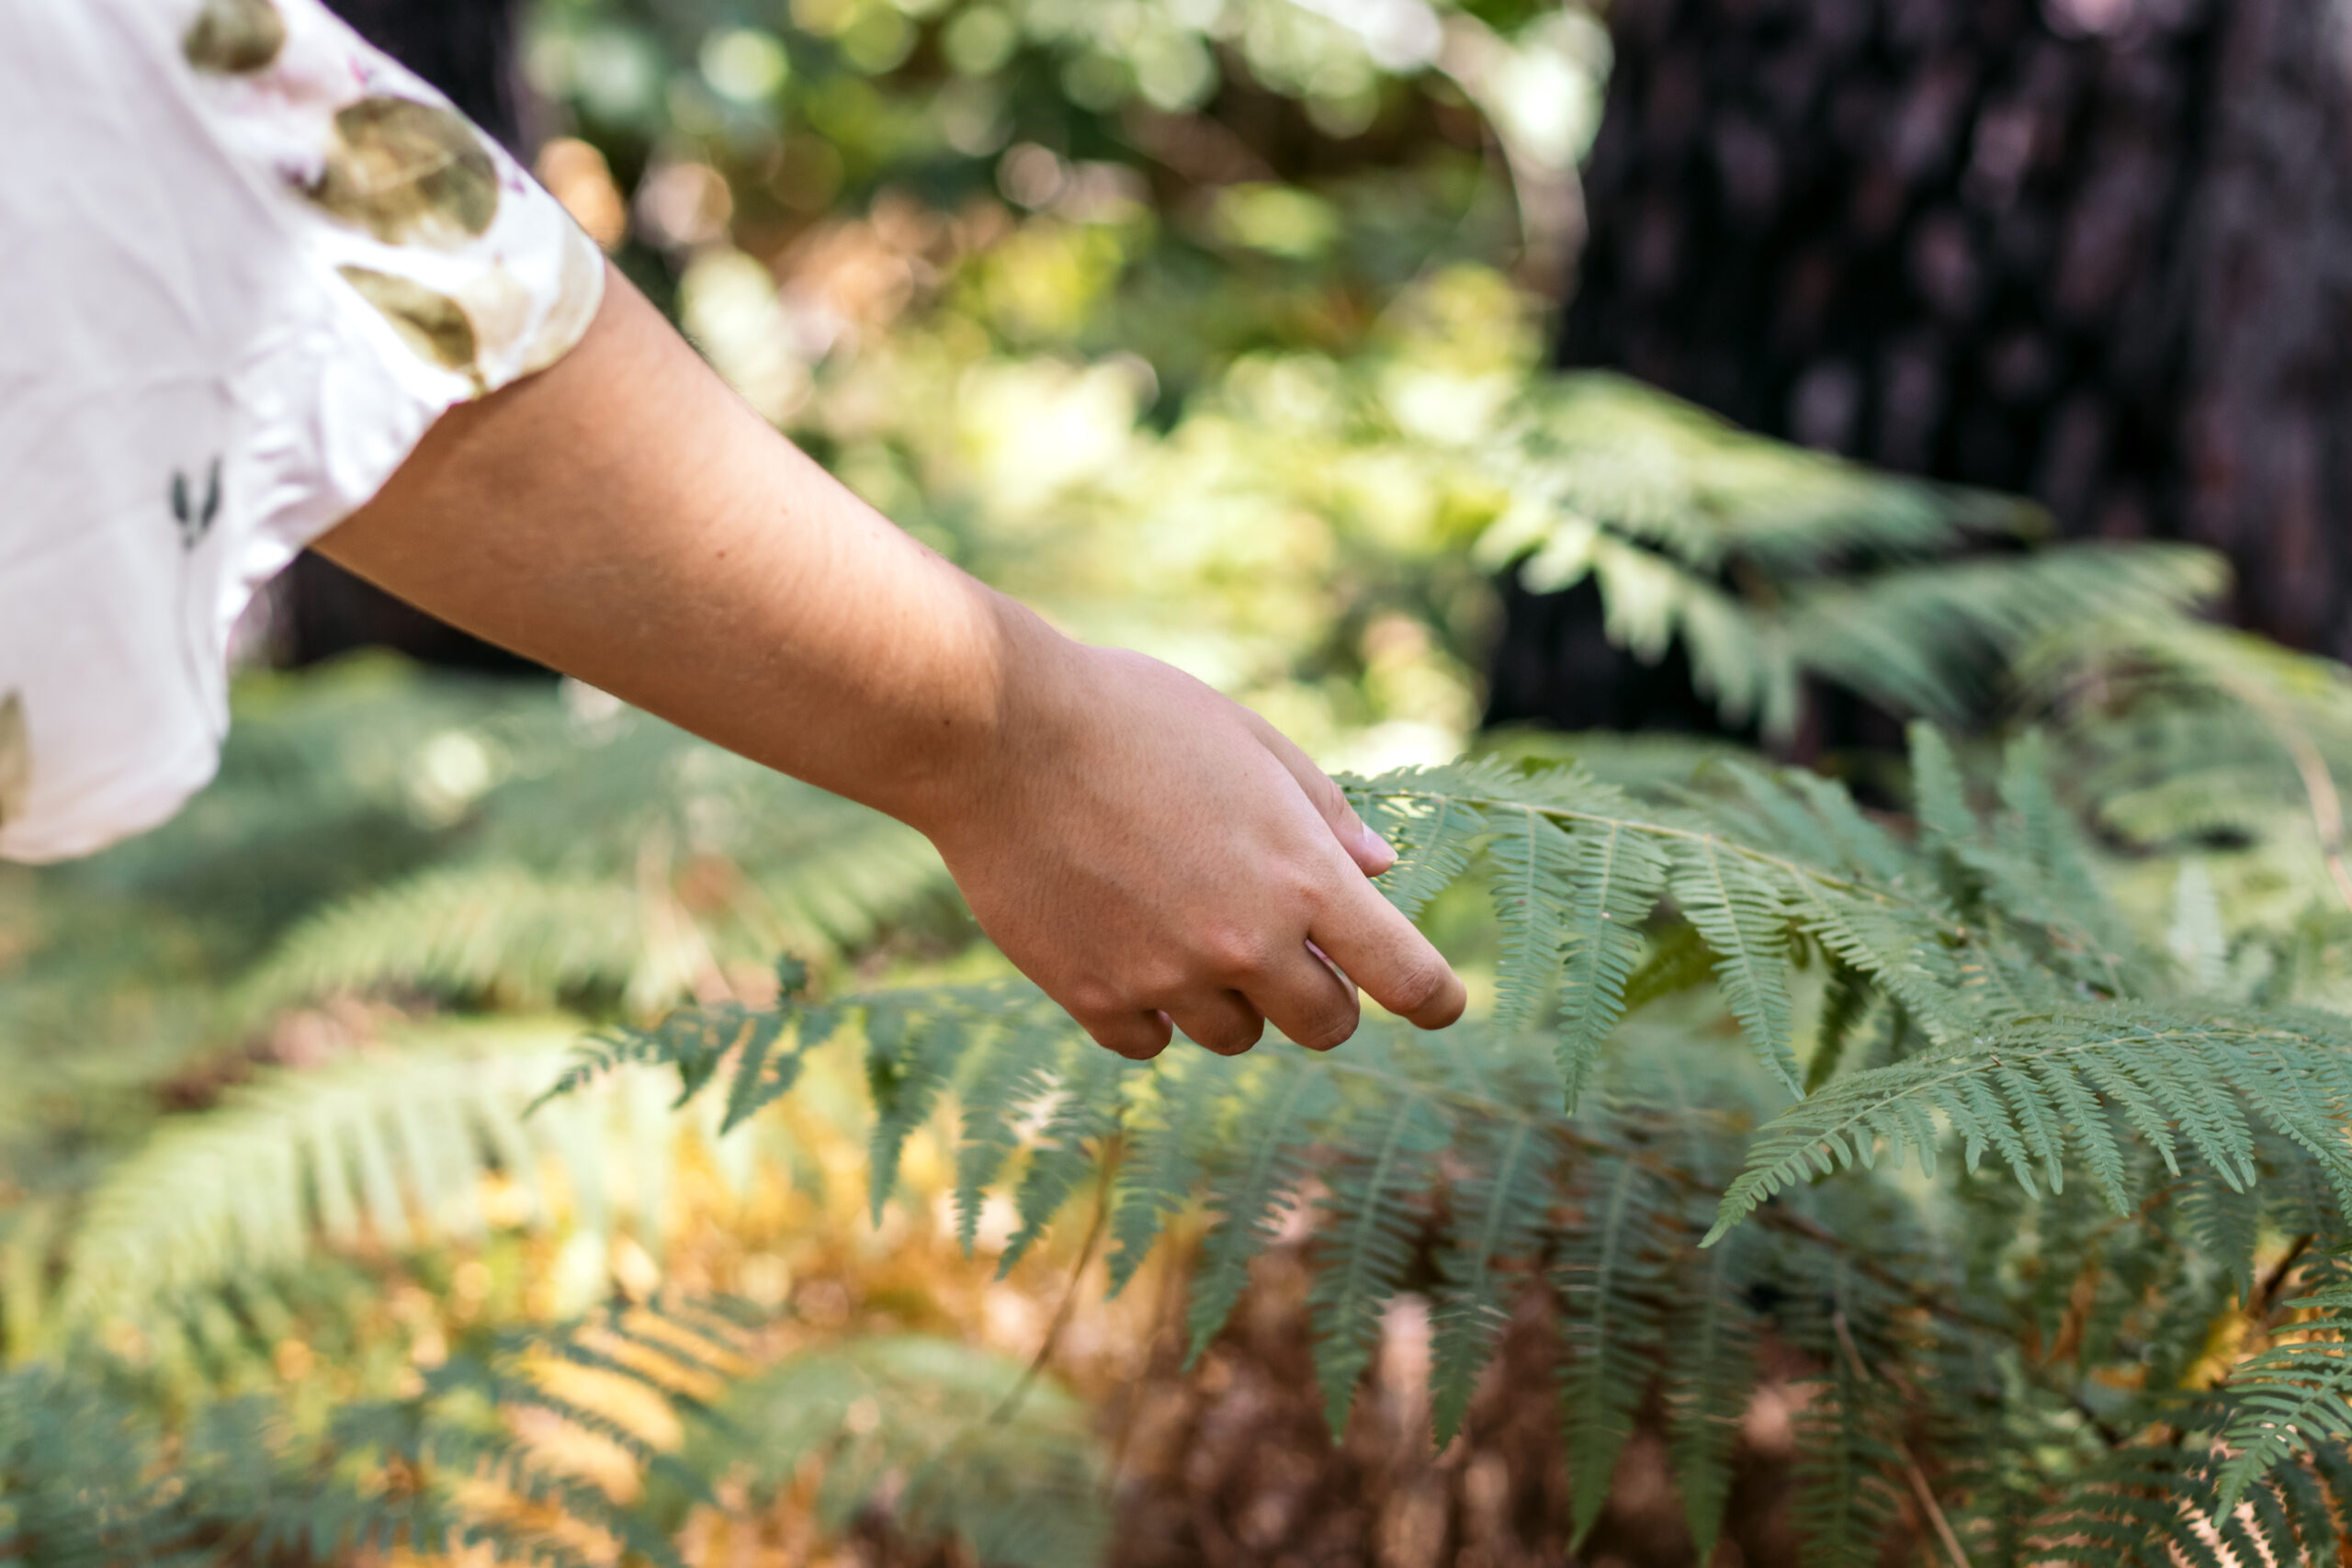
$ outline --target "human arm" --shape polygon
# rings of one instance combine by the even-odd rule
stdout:
[[[1268,1020],[1302,1044],[1332,1046],[1354,1031],[1357,999],[1309,943],[1386,1008],[1432,1028],[1463,1010],[1462,982],[1366,879],[1393,859],[1320,772],[1263,721],[1178,671],[1142,656],[1076,644],[890,525],[741,404],[630,287],[614,275],[588,334],[556,366],[444,415],[372,502],[316,542],[333,559],[472,631],[582,678],[747,756],[901,818],[934,841],[984,927],[1010,957],[1107,1047],[1137,1057],[1160,1049],[1172,1023],[1212,1050],[1246,1050]]]

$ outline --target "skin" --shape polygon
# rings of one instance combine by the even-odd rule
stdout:
[[[346,568],[469,630],[567,672],[759,761],[900,818],[933,840],[984,928],[1013,963],[1111,1050],[1137,1059],[1158,1054],[1175,1029],[1222,1054],[1248,1050],[1269,1021],[1303,1045],[1335,1047],[1358,1025],[1357,987],[1424,1028],[1450,1024],[1464,1007],[1461,980],[1369,882],[1396,860],[1323,773],[1265,721],[1170,667],[1135,653],[1079,645],[911,539],[849,492],[740,401],[625,280],[612,273],[601,313],[582,342],[555,367],[444,415],[377,498],[316,546]]]

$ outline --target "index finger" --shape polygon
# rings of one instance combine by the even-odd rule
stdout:
[[[1464,983],[1432,944],[1368,881],[1343,877],[1329,907],[1315,918],[1309,938],[1363,991],[1389,1010],[1425,1029],[1443,1028],[1461,1018],[1467,1001]]]

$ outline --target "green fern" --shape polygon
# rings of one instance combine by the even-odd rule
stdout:
[[[991,1568],[1089,1568],[1099,1562],[1111,1529],[1102,1494],[1102,1461],[1081,1404],[1048,1381],[1035,1379],[1017,1362],[943,1339],[894,1335],[800,1354],[730,1391],[718,1410],[722,1422],[688,1457],[704,1469],[741,1471],[755,1499],[789,1488],[808,1466],[820,1468],[816,1510],[820,1528],[838,1533],[862,1514],[879,1510],[913,1543],[954,1542]]]
[[[633,1124],[661,1128],[650,1103],[633,1110],[629,1099],[565,1101],[545,1116],[526,1116],[532,1099],[563,1061],[576,1027],[559,1021],[438,1030],[327,1068],[267,1075],[206,1111],[169,1119],[138,1153],[107,1169],[74,1220],[46,1333],[169,1310],[191,1295],[298,1264],[322,1244],[347,1247],[366,1241],[401,1250],[435,1238],[465,1238],[485,1227],[477,1195],[483,1176],[496,1168],[520,1184],[539,1224],[558,1213],[542,1174],[551,1163],[565,1172],[571,1214],[592,1229],[613,1224],[602,1168],[628,1148]],[[639,1203],[640,1234],[658,1236],[661,1216]],[[641,1197],[659,1190],[651,1169],[639,1170]],[[638,1077],[626,1089],[656,1090],[652,1080]]]
[[[1204,1239],[1191,1284],[1188,1360],[1194,1363],[1231,1314],[1247,1283],[1248,1267],[1296,1205],[1299,1192],[1313,1167],[1311,1132],[1329,1113],[1338,1097],[1331,1078],[1292,1055],[1266,1055],[1250,1065],[1250,1084],[1218,1158],[1212,1165],[1215,1222]]]
[[[1432,1337],[1432,1413],[1436,1442],[1443,1448],[1458,1432],[1483,1369],[1496,1353],[1516,1292],[1527,1283],[1526,1266],[1535,1261],[1544,1242],[1549,1200],[1556,1189],[1545,1177],[1563,1156],[1561,1132],[1532,1117],[1473,1122],[1467,1138],[1450,1151],[1467,1169],[1451,1184],[1453,1220],[1442,1258]]]
[[[1792,1184],[1841,1168],[1912,1156],[1931,1175],[1945,1137],[1939,1115],[1958,1134],[1971,1168],[1987,1151],[1998,1155],[2024,1187],[2062,1190],[2069,1162],[2087,1165],[2119,1213],[2131,1208],[2134,1190],[2121,1137],[2106,1111],[2112,1106],[2177,1175],[2185,1143],[2234,1190],[2258,1180],[2254,1117],[2291,1139],[2325,1173],[2340,1195],[2352,1195],[2352,1153],[2342,1146],[2340,1126],[2352,1098],[2352,1031],[2332,1017],[2312,1015],[2283,1021],[2176,1014],[2120,1004],[2079,1009],[1996,1032],[1974,1050],[1942,1054],[1843,1077],[1762,1130],[1746,1169],[1724,1194],[1717,1234]]]
[[[1488,848],[1497,868],[1493,893],[1501,948],[1493,1020],[1500,1028],[1524,1028],[1544,1002],[1549,981],[1559,967],[1568,939],[1559,892],[1570,885],[1569,871],[1577,853],[1573,842],[1556,823],[1530,807],[1494,822]]]
[[[1600,1051],[1626,1008],[1626,991],[1641,950],[1640,927],[1656,905],[1665,882],[1666,860],[1654,845],[1622,824],[1611,823],[1577,835],[1572,844],[1576,862],[1566,879],[1571,887],[1588,890],[1570,903],[1566,960],[1561,977],[1562,1006],[1556,1052],[1569,1110],[1578,1104]]]
[[[1221,1331],[1270,1246],[1299,1247],[1326,1415],[1341,1427],[1389,1306],[1410,1285],[1430,1295],[1434,1435],[1457,1434],[1510,1317],[1548,1283],[1567,1344],[1563,1409],[1576,1529],[1590,1529],[1634,1425],[1657,1409],[1694,1539],[1718,1531],[1738,1427],[1768,1336],[1813,1367],[1800,1451],[1807,1550],[1823,1562],[1875,1562],[1905,1517],[2008,1562],[2068,1551],[2052,1521],[2075,1517],[2110,1560],[2211,1559],[2210,1538],[2305,1544],[2335,1493],[2328,1453],[2279,1437],[2336,1397],[2330,1330],[2316,1327],[2185,1416],[2181,1403],[2216,1314],[2243,1310],[2262,1235],[2341,1237],[2352,1192],[2352,1025],[2294,998],[2284,966],[2237,990],[2195,979],[2104,897],[2114,866],[2070,814],[2072,730],[2012,745],[1987,783],[1929,729],[1914,733],[1915,832],[1865,810],[1826,780],[1713,758],[1691,772],[1629,768],[1616,785],[1577,767],[1498,760],[1347,782],[1351,799],[1404,846],[1398,901],[1419,908],[1466,881],[1494,912],[1499,1016],[1427,1037],[1374,1019],[1346,1050],[1321,1057],[1274,1043],[1235,1062],[1194,1054],[1132,1066],[1096,1051],[1034,990],[1013,984],[786,999],[767,1023],[739,1009],[694,1009],[655,1030],[616,1030],[581,1065],[669,1063],[685,1089],[742,1100],[780,1054],[861,1050],[875,1101],[877,1202],[906,1137],[956,1102],[961,1213],[1004,1191],[1027,1247],[1091,1183],[1122,1285],[1189,1205],[1207,1210],[1187,1307],[1194,1357]],[[2218,886],[2199,920],[2201,951],[2297,965],[2292,948],[2243,927]],[[2152,1457],[2129,1437],[2164,1426],[2221,1434],[2222,1451]],[[2253,1456],[2220,1516],[2219,1465]],[[1887,1179],[1916,1162],[1941,1189]],[[1530,1028],[1556,996],[1562,1029]]]
[[[1315,1334],[1315,1363],[1328,1422],[1335,1436],[1343,1430],[1359,1381],[1378,1339],[1382,1315],[1400,1290],[1421,1224],[1420,1201],[1428,1187],[1429,1162],[1445,1145],[1445,1130],[1422,1094],[1408,1090],[1381,1102],[1359,1102],[1346,1119],[1327,1129],[1330,1160],[1322,1169],[1329,1190],[1317,1207],[1318,1262],[1309,1297]]]
[[[2284,1463],[2321,1447],[2352,1442],[2352,1366],[2343,1337],[2352,1326],[2352,1286],[2338,1282],[2286,1304],[2310,1314],[2283,1329],[2278,1342],[2234,1368],[2225,1390],[2232,1414],[2222,1438],[2230,1454],[2218,1473],[2217,1506],[2225,1512],[2235,1508],[2252,1487]]]
[[[1616,1464],[1631,1437],[1637,1408],[1653,1378],[1666,1325],[1665,1267],[1659,1253],[1667,1196],[1657,1177],[1636,1159],[1612,1159],[1594,1172],[1591,1222],[1576,1234],[1558,1268],[1562,1325],[1567,1354],[1562,1385],[1574,1539],[1578,1543],[1589,1533],[1610,1495]]]
[[[2214,556],[2177,547],[2078,546],[1933,560],[1986,544],[2039,538],[2048,522],[2025,503],[1891,477],[1753,436],[1662,394],[1609,375],[1579,374],[1538,389],[1482,454],[1485,469],[1511,502],[1476,544],[1476,558],[1492,569],[1513,567],[1528,590],[1556,592],[1589,577],[1600,588],[1610,641],[1653,663],[1678,639],[1690,656],[1694,682],[1733,726],[1756,722],[1768,738],[1785,740],[1796,727],[1805,678],[1832,682],[1895,713],[1957,724],[1980,710],[2005,664],[2081,621],[2081,605],[2098,603],[2120,615],[2162,619],[2220,595],[2225,574]]]
[[[1746,1297],[1752,1233],[1741,1230],[1709,1250],[1694,1290],[1679,1294],[1668,1309],[1667,1340],[1679,1348],[1668,1389],[1669,1459],[1698,1562],[1711,1561],[1730,1495],[1738,1425],[1755,1378],[1756,1345],[1752,1310]]]
[[[0,1548],[13,1561],[35,1565],[205,1561],[233,1553],[261,1561],[335,1562],[372,1553],[440,1554],[470,1549],[549,1568],[583,1568],[599,1559],[583,1543],[599,1531],[641,1560],[677,1568],[677,1554],[649,1515],[620,1503],[516,1438],[513,1423],[526,1412],[595,1433],[693,1495],[707,1495],[704,1481],[627,1427],[552,1393],[537,1366],[548,1359],[586,1361],[668,1404],[679,1402],[676,1376],[709,1376],[735,1359],[741,1334],[726,1317],[683,1303],[659,1310],[663,1331],[626,1362],[594,1348],[596,1340],[638,1337],[625,1314],[545,1332],[487,1336],[426,1375],[419,1392],[401,1399],[352,1401],[336,1409],[322,1432],[276,1400],[255,1396],[204,1404],[174,1425],[132,1369],[88,1360],[31,1366],[0,1378]]]

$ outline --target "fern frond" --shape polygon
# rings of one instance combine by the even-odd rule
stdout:
[[[1557,1272],[1563,1298],[1561,1324],[1567,1354],[1561,1388],[1571,1495],[1572,1539],[1580,1542],[1597,1521],[1609,1497],[1616,1464],[1630,1437],[1638,1407],[1653,1380],[1665,1325],[1664,1269],[1657,1251],[1667,1196],[1655,1175],[1634,1158],[1610,1159],[1593,1172],[1587,1224],[1571,1233]]]
[[[1481,1371],[1491,1359],[1510,1316],[1510,1292],[1527,1278],[1510,1269],[1512,1263],[1534,1261],[1555,1194],[1552,1176],[1561,1154],[1558,1131],[1532,1118],[1507,1119],[1478,1119],[1466,1127],[1451,1152],[1469,1168],[1452,1186],[1453,1222],[1439,1266],[1442,1280],[1433,1309],[1431,1393],[1435,1441],[1442,1449],[1459,1429]]]
[[[1560,1021],[1555,1048],[1569,1111],[1581,1100],[1595,1058],[1626,1008],[1626,989],[1642,948],[1641,927],[1664,889],[1667,859],[1655,846],[1618,823],[1609,823],[1575,834],[1564,878],[1570,889],[1566,934],[1566,955],[1560,984]]]
[[[995,1183],[1019,1146],[1021,1115],[1052,1090],[1057,1047],[1068,1032],[1068,1025],[1044,1018],[1026,1018],[997,1030],[971,1054],[970,1064],[956,1089],[962,1134],[956,1151],[955,1200],[959,1243],[968,1251],[973,1247],[986,1188]]]
[[[1710,984],[1713,978],[1713,957],[1698,932],[1688,924],[1676,922],[1653,936],[1640,965],[1629,976],[1624,988],[1624,1011],[1634,1012],[1649,1003]]]
[[[1020,1224],[1002,1254],[999,1273],[1002,1278],[1042,1235],[1073,1190],[1098,1172],[1107,1145],[1122,1127],[1129,1063],[1070,1031],[1064,1032],[1054,1106],[1031,1149],[1014,1200]]]
[[[2028,1190],[2062,1188],[2069,1154],[2089,1167],[2119,1213],[2130,1206],[2132,1181],[2105,1110],[2114,1106],[2177,1175],[2184,1140],[2234,1190],[2257,1179],[2251,1115],[2288,1137],[2343,1191],[2352,1191],[2352,1156],[2340,1136],[2341,1119],[2352,1102],[2352,1045],[2338,1024],[2316,1014],[2281,1021],[2178,1016],[2118,1004],[2075,1010],[2004,1027],[1973,1046],[1849,1076],[1768,1123],[1754,1141],[1747,1167],[1724,1195],[1713,1235],[1719,1235],[1770,1195],[1815,1175],[1908,1155],[1931,1173],[1942,1141],[1939,1116],[1959,1134],[1971,1169],[1987,1150],[1996,1152]]]
[[[2287,1303],[2291,1308],[2312,1314],[2279,1332],[2281,1340],[2233,1368],[2223,1391],[2231,1404],[2231,1418],[2222,1437],[2230,1454],[2218,1473],[2218,1506],[2224,1511],[2234,1509],[2250,1487],[2285,1461],[2322,1445],[2352,1443],[2352,1349],[2343,1338],[2352,1328],[2352,1286],[2339,1284]]]
[[[1487,827],[1479,808],[1445,795],[1425,802],[1398,795],[1368,797],[1357,802],[1369,825],[1389,840],[1400,859],[1379,881],[1384,895],[1408,919],[1419,915],[1433,897],[1460,878]]]
[[[1268,1244],[1297,1199],[1298,1190],[1314,1167],[1310,1156],[1316,1130],[1338,1100],[1332,1077],[1298,1055],[1260,1053],[1248,1062],[1241,1111],[1223,1149],[1209,1165],[1216,1181],[1212,1203],[1217,1218],[1204,1238],[1188,1305],[1189,1364],[1193,1364],[1227,1321],[1246,1284],[1249,1264]]]
[[[1331,1158],[1324,1167],[1328,1190],[1319,1205],[1317,1269],[1309,1297],[1315,1332],[1315,1364],[1328,1423],[1335,1438],[1343,1432],[1358,1382],[1378,1339],[1381,1316],[1398,1291],[1411,1257],[1419,1222],[1418,1203],[1429,1185],[1429,1157],[1445,1144],[1445,1129],[1423,1097],[1411,1093],[1362,1105],[1330,1135]]]
[[[877,1225],[898,1183],[899,1162],[907,1140],[930,1116],[951,1084],[975,1032],[959,1012],[923,1007],[924,997],[882,998],[867,1010],[865,1020],[867,1088],[876,1114],[869,1138],[869,1200],[873,1220]]]
[[[792,1486],[806,1467],[821,1467],[816,1506],[820,1528],[838,1533],[868,1511],[880,1511],[916,1544],[956,1542],[978,1561],[1009,1568],[1089,1568],[1100,1560],[1110,1525],[1102,1496],[1102,1461],[1082,1404],[1048,1381],[1032,1378],[1017,1360],[936,1338],[893,1335],[795,1356],[733,1391],[721,1407],[727,1441],[707,1441],[694,1457],[709,1471],[740,1468],[755,1497]]]
[[[1879,1561],[1883,1544],[1900,1504],[1896,1481],[1904,1462],[1892,1429],[1891,1393],[1843,1358],[1832,1358],[1824,1378],[1814,1383],[1798,1425],[1796,1525],[1805,1542],[1805,1562],[1829,1568],[1866,1568]]]
[[[567,1102],[551,1116],[526,1120],[522,1112],[562,1061],[571,1025],[447,1029],[373,1055],[311,1071],[272,1074],[232,1094],[220,1109],[170,1119],[139,1153],[111,1168],[91,1195],[74,1236],[54,1310],[60,1322],[87,1323],[140,1314],[232,1277],[295,1263],[322,1240],[347,1246],[367,1234],[389,1247],[478,1231],[482,1223],[476,1194],[481,1177],[496,1168],[536,1195],[543,1162],[562,1163],[584,1204],[601,1189],[594,1168],[615,1145],[599,1129],[605,1108],[584,1101]],[[637,1078],[630,1091],[655,1086]]]
[[[1114,1295],[1125,1288],[1158,1240],[1168,1220],[1192,1200],[1204,1177],[1204,1143],[1215,1128],[1216,1107],[1229,1087],[1218,1069],[1194,1057],[1162,1066],[1153,1077],[1153,1089],[1128,1122],[1126,1153],[1119,1168],[1116,1203],[1110,1224],[1114,1246],[1109,1259],[1109,1292]]]
[[[1756,1347],[1752,1313],[1747,1302],[1747,1246],[1738,1231],[1705,1254],[1697,1280],[1679,1293],[1668,1314],[1667,1335],[1668,1452],[1677,1489],[1699,1562],[1711,1562],[1728,1503],[1738,1428],[1754,1379]]]
[[[1493,1017],[1498,1026],[1509,1030],[1523,1029],[1543,1006],[1567,944],[1567,913],[1560,902],[1577,856],[1568,836],[1553,821],[1531,808],[1494,822],[1489,852],[1498,866],[1492,895],[1501,938]]]
[[[1675,844],[1668,886],[1676,903],[1716,955],[1715,975],[1725,999],[1759,1061],[1792,1095],[1802,1097],[1803,1086],[1791,1043],[1792,1026],[1786,957],[1787,913],[1776,885],[1715,839],[1699,838]]]
[[[2340,1458],[2334,1476],[2288,1466],[2248,1486],[2232,1506],[2222,1502],[2218,1470],[2210,1455],[2187,1449],[2135,1446],[2118,1450],[2070,1485],[2064,1503],[2034,1525],[2031,1561],[2109,1568],[2120,1562],[2141,1568],[2233,1568],[2245,1563],[2332,1563],[2339,1561],[2338,1513],[2346,1500]]]
[[[254,1016],[326,994],[400,989],[541,1008],[582,993],[612,994],[640,1013],[681,998],[712,965],[788,949],[829,956],[853,950],[944,896],[949,884],[935,853],[919,833],[878,813],[753,765],[641,715],[617,715],[618,733],[599,745],[557,744],[563,716],[549,710],[509,716],[504,742],[532,759],[471,808],[477,819],[465,854],[334,902],[298,921],[242,988],[241,1007]],[[724,891],[682,890],[673,861],[681,848],[696,856],[701,880]]]
[[[2093,544],[2048,546],[2030,554],[1909,567],[1814,589],[1795,596],[1783,613],[1795,657],[1805,667],[1894,711],[1949,724],[1965,723],[1998,672],[2036,640],[2079,623],[2084,604],[2098,604],[2120,615],[2175,620],[2221,593],[2227,574],[2218,557],[2195,547],[2150,544],[2119,551]]]

